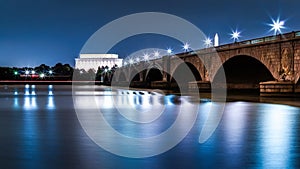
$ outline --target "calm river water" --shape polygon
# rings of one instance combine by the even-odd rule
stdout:
[[[191,103],[186,104],[198,104],[198,114],[195,123],[185,138],[176,146],[161,154],[146,158],[129,158],[115,155],[98,146],[86,133],[78,120],[74,106],[72,95],[72,90],[70,86],[36,86],[32,85],[6,86],[2,85],[0,89],[0,169],[57,169],[61,168],[80,169],[118,169],[127,168],[150,169],[187,168],[191,169],[210,168],[300,168],[300,108],[286,105],[236,101],[226,103],[225,110],[218,126],[209,139],[203,143],[199,143],[199,136],[205,120],[209,112],[205,110],[210,106],[211,102]],[[102,112],[108,123],[117,131],[129,137],[142,138],[154,136],[168,129],[176,119],[183,103],[188,101],[187,97],[179,98],[171,95],[167,96],[158,95],[154,93],[126,91],[112,91],[100,86],[92,96],[83,86],[82,91],[77,91],[79,100],[84,105],[89,105],[88,101],[84,104],[85,100],[92,97],[96,99],[98,104],[102,105]],[[163,108],[161,116],[149,124],[132,122],[123,117],[130,115],[130,111],[124,116],[120,115],[117,109],[112,108],[111,95],[118,99],[123,99],[122,104],[129,105],[136,110],[149,110],[141,113],[131,112],[140,119],[152,113],[158,105]],[[125,150],[130,154],[141,150],[133,148]],[[142,151],[151,151],[152,147],[145,146]],[[88,118],[91,124],[98,123],[92,118]],[[86,106],[87,113],[94,108]],[[110,137],[108,133],[103,132],[103,137]],[[184,128],[185,124],[181,124],[177,129]],[[185,114],[188,118],[190,112],[186,111]]]

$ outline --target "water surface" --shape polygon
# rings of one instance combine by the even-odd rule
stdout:
[[[77,118],[74,108],[71,90],[70,86],[0,86],[0,168],[20,168],[24,169],[43,168],[47,169],[60,168],[84,169],[129,168],[147,168],[151,169],[176,168],[300,168],[300,129],[300,108],[291,106],[276,104],[245,102],[227,102],[222,119],[218,127],[211,137],[204,143],[200,144],[198,141],[200,133],[208,113],[207,109],[211,102],[199,103],[199,112],[194,126],[182,142],[170,150],[157,156],[139,159],[120,157],[106,151],[93,142],[83,130]],[[114,129],[125,135],[141,138],[154,136],[168,129],[176,119],[182,103],[172,96],[157,96],[146,92],[142,93],[123,92],[112,92],[99,86],[96,96],[88,96],[86,89],[82,88],[81,98],[93,97],[104,105],[103,112],[104,116]],[[140,124],[132,122],[120,115],[116,109],[110,108],[111,104],[108,100],[112,94],[116,96],[120,95],[124,99],[122,103],[134,106],[136,110],[151,110],[157,105],[164,105],[164,113],[154,121],[148,124]],[[145,111],[141,116],[149,115],[150,111]],[[188,118],[190,112],[185,112]],[[96,123],[92,118],[90,123]],[[132,116],[138,116],[135,112]],[[130,151],[139,151],[133,149]]]

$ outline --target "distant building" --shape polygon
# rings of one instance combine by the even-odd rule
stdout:
[[[79,58],[76,58],[75,61],[75,68],[78,69],[83,69],[87,71],[90,69],[93,69],[97,71],[98,67],[107,66],[111,69],[114,65],[118,65],[120,68],[122,65],[122,63],[123,59],[119,59],[117,54],[80,54]]]

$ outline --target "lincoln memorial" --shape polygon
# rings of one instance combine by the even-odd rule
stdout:
[[[122,66],[122,60],[124,59],[119,59],[117,54],[80,54],[79,58],[75,58],[75,68],[78,69],[83,69],[87,71],[90,69],[94,69],[95,71],[97,70],[99,66],[107,66],[110,68],[111,68],[115,65]]]

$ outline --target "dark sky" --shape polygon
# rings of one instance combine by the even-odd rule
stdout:
[[[74,58],[78,56],[82,47],[91,35],[100,28],[106,24],[122,16],[139,12],[162,12],[176,15],[185,19],[194,24],[208,36],[212,37],[217,32],[219,33],[221,44],[233,42],[230,38],[231,30],[237,28],[242,31],[240,40],[243,40],[270,35],[274,34],[268,31],[270,27],[266,24],[271,23],[270,17],[277,18],[286,19],[286,28],[282,32],[288,32],[300,30],[300,24],[299,20],[300,16],[299,8],[300,4],[300,0],[193,0],[176,1],[166,0],[137,1],[121,0],[111,0],[107,1],[85,0],[80,1],[76,0],[0,0],[0,66],[36,66],[43,63],[53,66],[56,62],[68,63],[74,66]],[[113,48],[112,52],[117,53],[122,57],[129,55],[133,52],[144,48],[148,48],[154,45],[149,37],[141,35],[124,41]],[[161,48],[165,48],[169,42],[168,38],[161,38],[160,44]],[[153,40],[158,40],[155,36]]]

